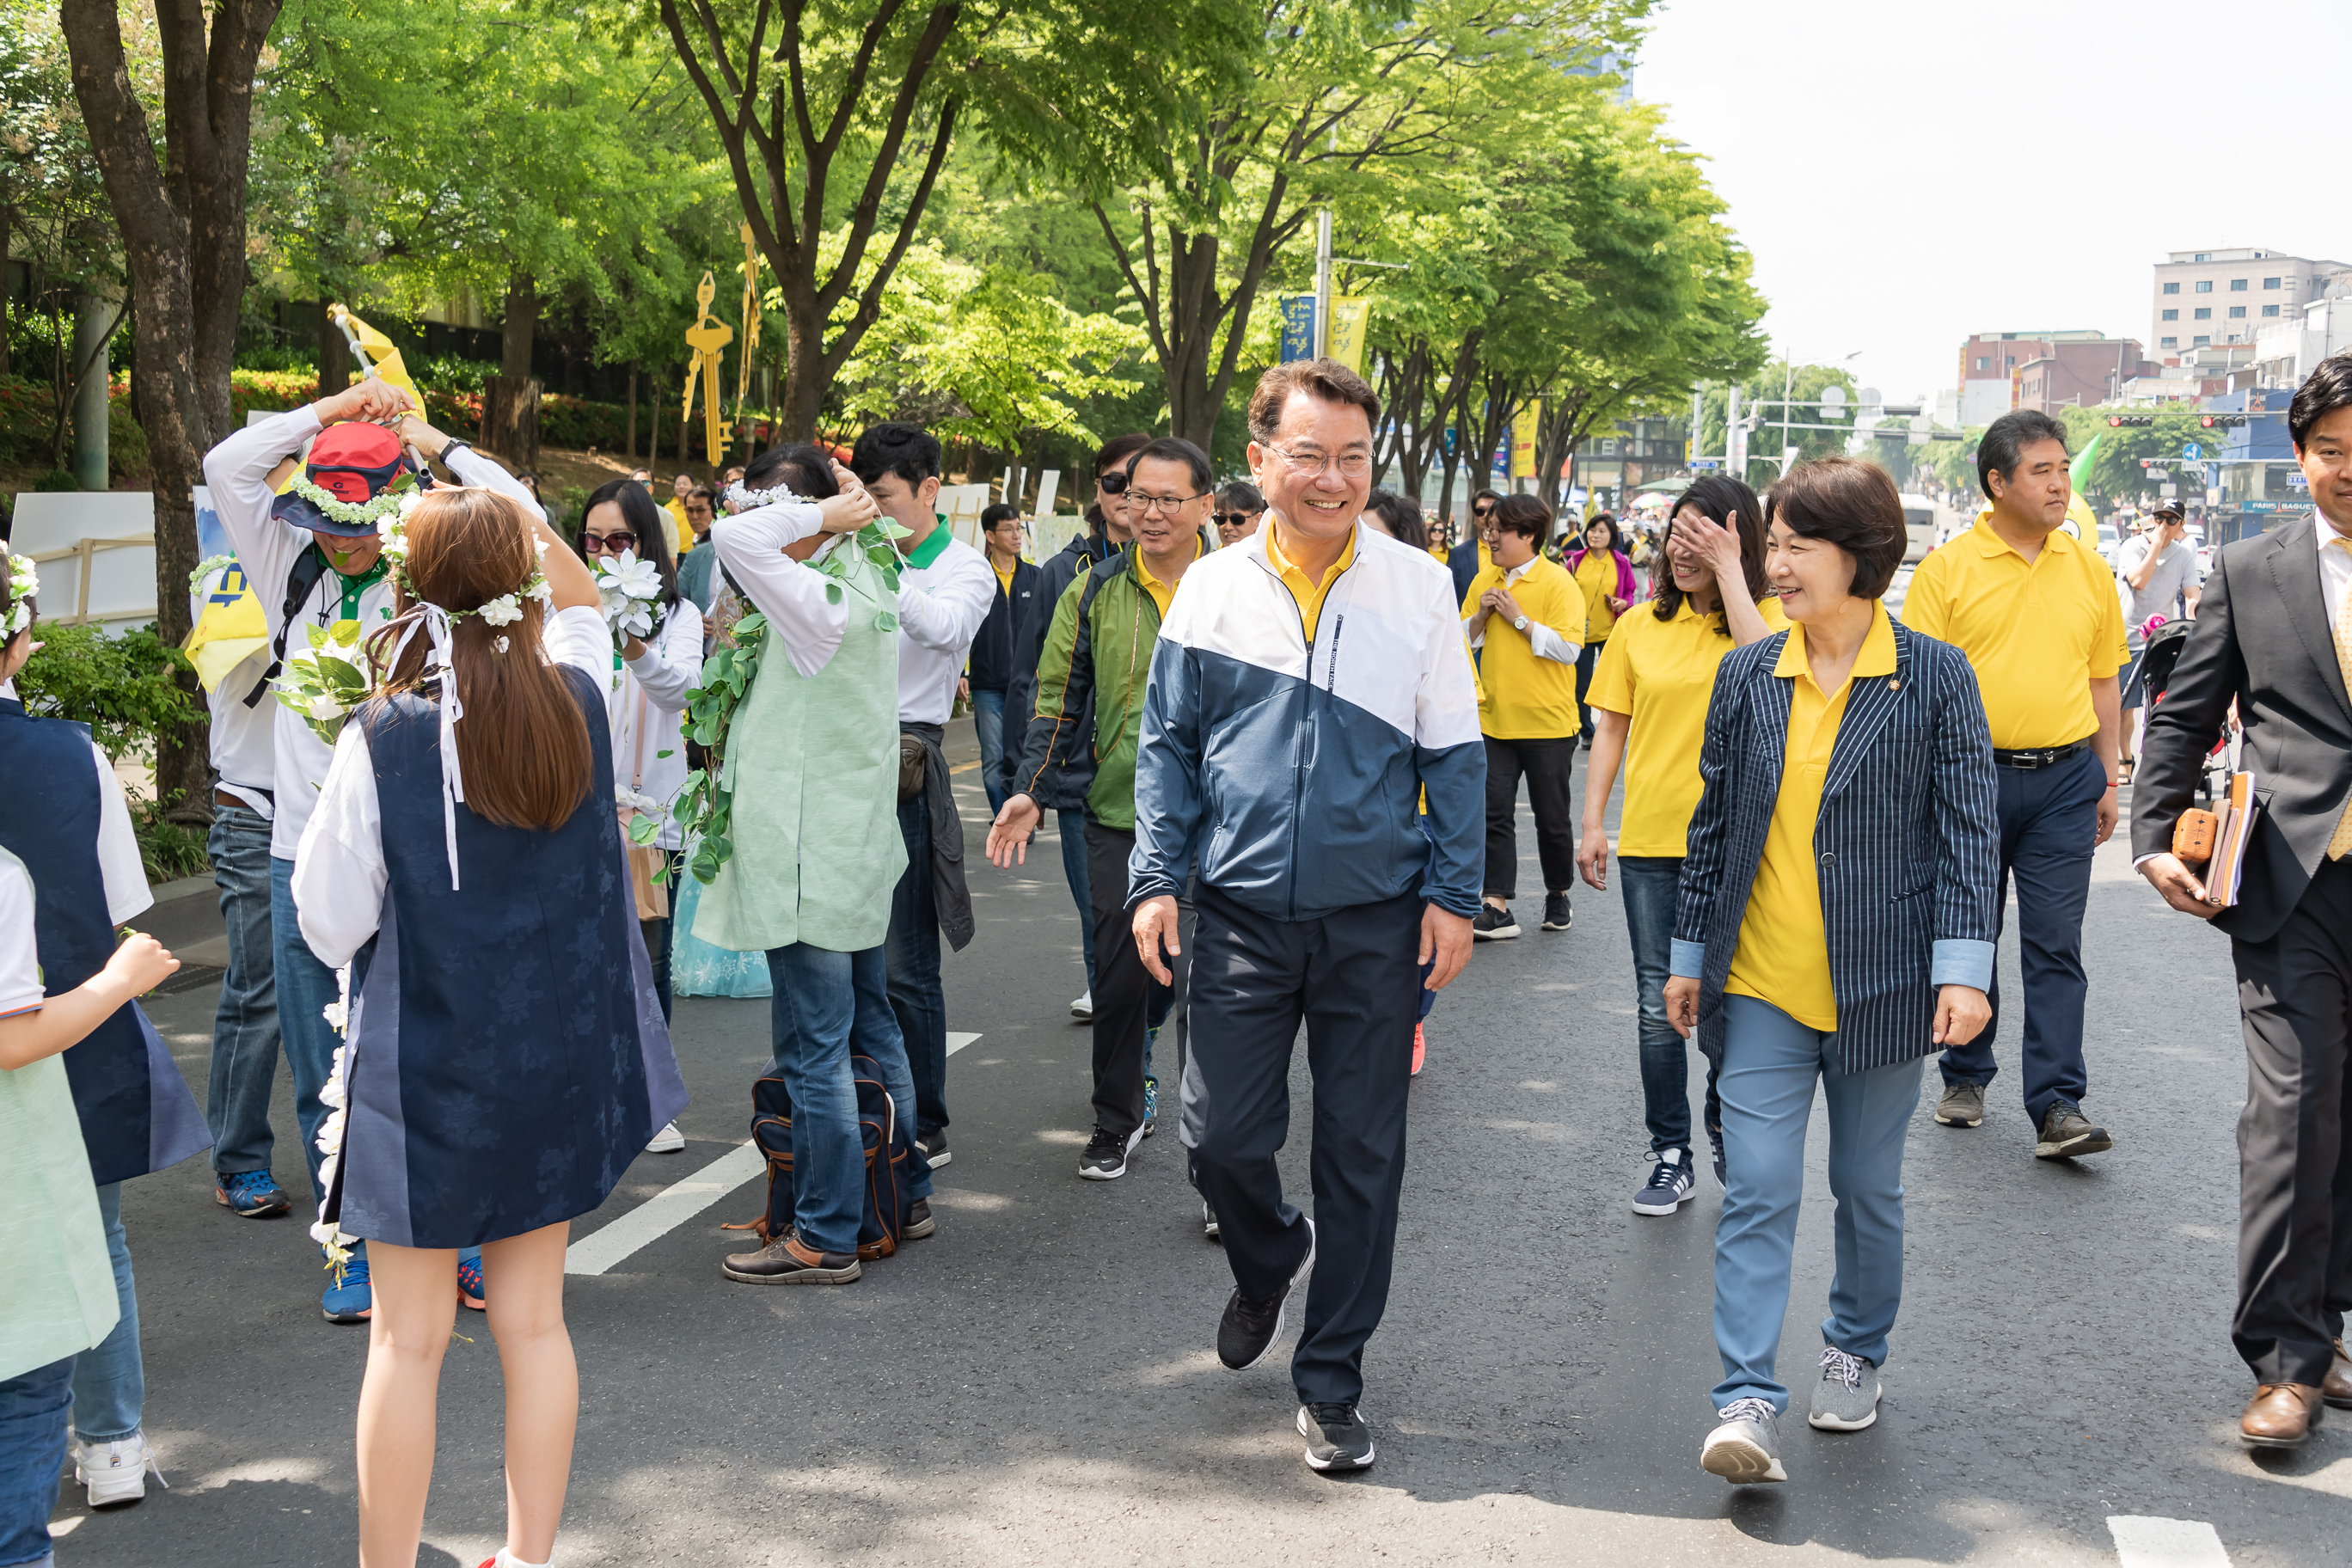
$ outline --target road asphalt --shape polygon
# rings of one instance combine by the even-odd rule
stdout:
[[[1232,1279],[1183,1177],[1171,1104],[1120,1182],[1080,1182],[1076,1163],[1088,1130],[1089,1035],[1066,1011],[1083,984],[1075,919],[1050,832],[1020,871],[986,867],[978,773],[958,772],[980,934],[944,966],[951,1030],[978,1035],[950,1060],[953,1163],[940,1173],[939,1231],[845,1289],[763,1289],[726,1282],[718,1265],[761,1200],[756,1177],[567,1291],[583,1389],[577,1456],[557,1561],[565,1564],[1897,1563],[2308,1564],[2345,1561],[2352,1423],[2326,1427],[2299,1456],[2252,1458],[2231,1436],[2252,1382],[2228,1343],[2236,1228],[2233,1129],[2244,1086],[2224,941],[2157,904],[2116,842],[2099,854],[2089,918],[2091,1112],[2116,1133],[2114,1152],[2072,1164],[2036,1162],[2019,1096],[2013,1005],[1984,1127],[1959,1132],[1932,1124],[1933,1072],[1909,1143],[1907,1280],[1876,1427],[1845,1436],[1785,1424],[1787,1486],[1734,1489],[1696,1466],[1718,1366],[1709,1327],[1715,1182],[1672,1218],[1630,1212],[1645,1170],[1628,942],[1618,896],[1579,889],[1574,930],[1485,945],[1429,1019],[1429,1069],[1412,1089],[1412,1145],[1391,1303],[1365,1363],[1378,1466],[1337,1480],[1304,1466],[1284,1352],[1242,1375],[1216,1363],[1213,1331]],[[64,1568],[338,1563],[353,1559],[352,1417],[367,1335],[320,1321],[319,1260],[297,1219],[249,1223],[217,1207],[202,1158],[126,1189],[145,1342],[148,1430],[172,1489],[98,1517],[66,1486],[54,1528]],[[691,1092],[683,1153],[641,1156],[577,1242],[729,1155],[749,1136],[749,1085],[769,1055],[767,1002],[686,998],[677,1004],[677,1048]],[[473,1568],[502,1540],[501,1382],[482,1318],[463,1312],[442,1381],[440,1448],[421,1563]],[[1832,1260],[1818,1105],[1780,1375],[1806,1398]],[[215,987],[154,998],[153,1017],[201,1099]],[[144,924],[191,950],[220,930],[201,896],[160,906]],[[1309,1086],[1298,1050],[1286,1179],[1304,1202]],[[300,1184],[289,1095],[279,1075],[278,1175]],[[1540,888],[1523,811],[1524,889]],[[2014,939],[2003,943],[2003,983],[2016,997]],[[952,760],[977,755],[959,723]]]

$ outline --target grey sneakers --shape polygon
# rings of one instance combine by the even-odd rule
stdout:
[[[1808,1424],[1817,1429],[1851,1432],[1865,1429],[1875,1423],[1881,1390],[1877,1370],[1870,1362],[1832,1346],[1827,1346],[1821,1358],[1822,1375],[1811,1400]]]
[[[1786,1481],[1788,1476],[1780,1462],[1776,1413],[1769,1402],[1759,1397],[1737,1399],[1718,1412],[1719,1424],[1708,1434],[1702,1449],[1702,1468],[1736,1485]]]
[[[1954,1083],[1948,1085],[1935,1110],[1935,1119],[1939,1124],[1954,1127],[1976,1128],[1981,1124],[1984,1115],[1984,1085]]]
[[[2061,1100],[2053,1103],[2043,1118],[2035,1150],[2035,1157],[2046,1159],[2068,1158],[2109,1151],[2114,1145],[2106,1131],[2090,1122],[2074,1103]]]

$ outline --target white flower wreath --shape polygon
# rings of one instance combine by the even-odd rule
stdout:
[[[521,599],[537,599],[544,608],[551,606],[552,590],[539,562],[545,552],[546,542],[534,540],[535,551],[532,573],[520,589],[488,601],[473,610],[443,610],[452,621],[477,615],[492,626],[508,626],[522,618]],[[381,553],[394,582],[413,603],[424,603],[405,576],[409,545],[405,536],[405,520],[423,498],[423,492],[410,491],[394,512],[377,518],[375,524],[382,543]]]
[[[722,498],[741,510],[749,510],[761,507],[785,502],[809,504],[807,500],[785,486],[756,490],[747,489],[744,483],[739,480],[729,488]]]
[[[404,510],[420,492],[414,488],[413,477],[404,475],[365,502],[345,502],[299,472],[292,478],[289,490],[309,501],[324,515],[345,525],[381,524],[381,520]]]
[[[8,563],[9,605],[5,618],[0,618],[0,642],[11,640],[33,624],[34,607],[31,602],[39,591],[39,581],[34,563],[27,555],[8,552],[6,557]]]

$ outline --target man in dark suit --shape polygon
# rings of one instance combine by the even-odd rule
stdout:
[[[2209,920],[2232,939],[2250,1086],[2240,1124],[2241,1232],[2234,1344],[2259,1381],[2240,1428],[2251,1447],[2297,1447],[2330,1405],[2352,1409],[2352,1365],[2342,1335],[2352,1296],[2352,1162],[2345,1140],[2347,1036],[2352,1029],[2352,353],[2326,360],[2294,395],[2288,424],[2315,510],[2265,534],[2227,545],[2216,557],[2189,642],[2147,727],[2133,810],[2135,865],[2175,909]],[[2242,765],[2253,773],[2262,809],[2249,841],[2238,902],[2217,911],[2198,875],[2170,852],[2172,834],[2234,701],[2244,730]]]
[[[1457,603],[1467,596],[1472,582],[1487,563],[1494,530],[1493,512],[1501,496],[1491,489],[1480,489],[1471,499],[1471,532],[1450,552],[1446,562],[1453,577]]]

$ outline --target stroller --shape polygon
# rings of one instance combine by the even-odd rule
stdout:
[[[2163,698],[2195,624],[2186,620],[2168,620],[2155,627],[2147,636],[2134,669],[2127,671],[2124,688],[2127,693],[2137,682],[2143,693],[2146,709],[2151,715]],[[2210,808],[2215,797],[2215,776],[2217,764],[2225,772],[2224,754],[2231,737],[2231,721],[2225,721],[2208,752],[2199,787],[2202,804]]]

